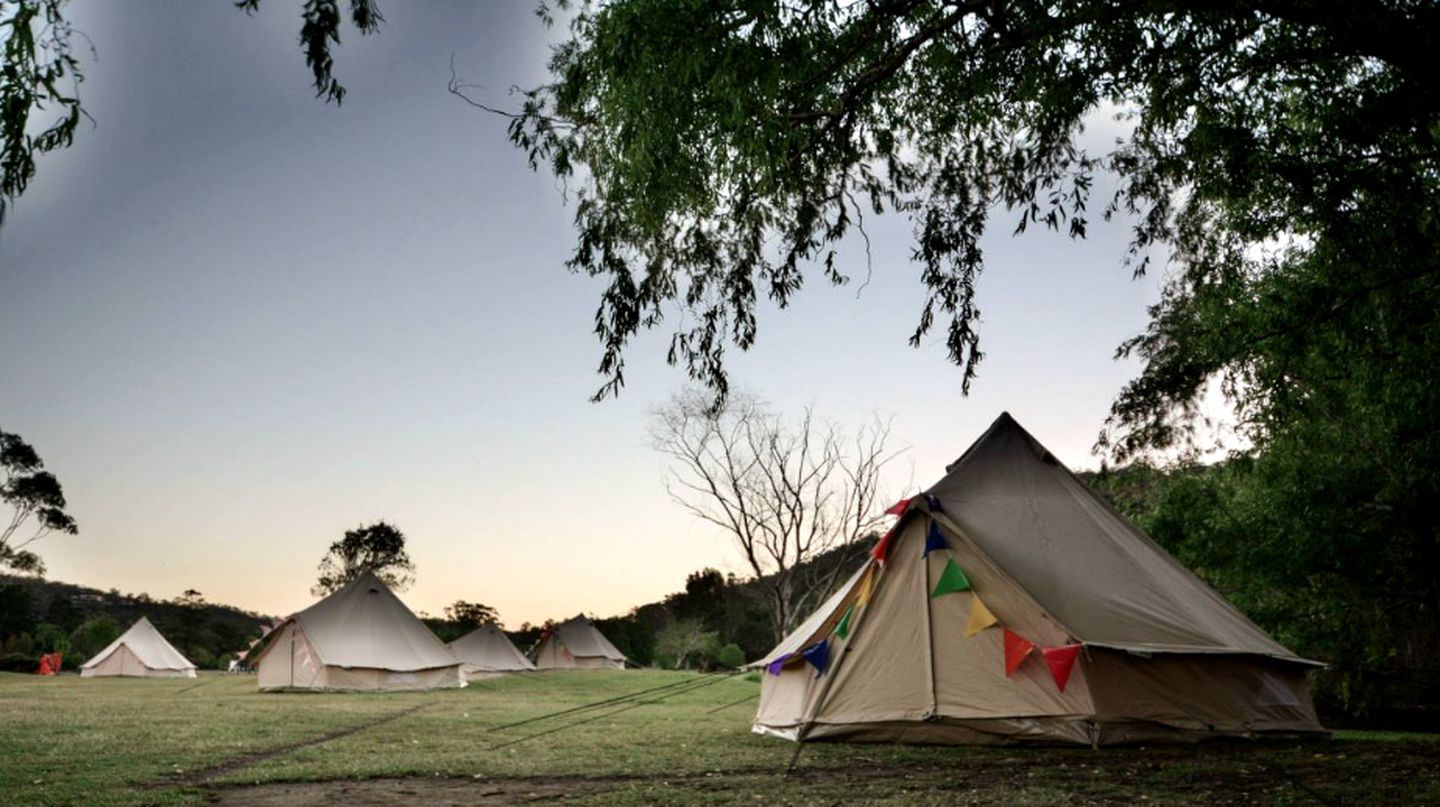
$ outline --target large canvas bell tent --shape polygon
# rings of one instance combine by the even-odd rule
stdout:
[[[464,686],[459,662],[447,647],[373,574],[366,572],[312,606],[289,617],[267,635],[256,660],[260,690],[342,691],[419,690]]]
[[[597,630],[584,615],[580,615],[557,625],[543,636],[534,653],[534,664],[539,669],[624,669],[626,657]]]
[[[123,676],[128,677],[195,677],[195,666],[173,647],[145,617],[141,617],[130,629],[81,666],[81,677]]]
[[[510,673],[536,670],[535,665],[518,650],[500,628],[493,624],[486,624],[451,642],[448,646],[462,665],[462,672],[467,680]]]
[[[891,509],[901,517],[863,565],[838,592],[756,666],[766,668],[755,731],[795,740],[827,739],[969,744],[1035,742],[1095,745],[1321,731],[1307,688],[1306,672],[1314,663],[1295,657],[1099,498],[1005,413],[927,491]]]

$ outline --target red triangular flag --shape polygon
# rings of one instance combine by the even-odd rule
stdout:
[[[913,498],[902,498],[897,502],[885,511],[886,514],[899,516],[904,514]]]
[[[871,551],[872,556],[877,560],[883,562],[886,560],[890,546],[896,533],[898,527],[898,523],[890,529]]]
[[[1081,647],[1078,643],[1059,647],[1042,647],[1042,653],[1060,692],[1064,692]]]
[[[1003,628],[1006,675],[1011,676],[1029,654],[1035,649],[1035,644],[1012,632],[1007,628]]]

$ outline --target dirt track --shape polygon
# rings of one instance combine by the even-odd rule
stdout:
[[[442,777],[309,782],[206,787],[210,803],[243,807],[306,807],[340,803],[348,807],[370,807],[422,803],[436,807],[535,803],[603,798],[624,803],[830,804],[847,803],[1139,805],[1403,804],[1424,803],[1434,794],[1435,776],[1440,766],[1440,746],[1396,747],[1391,753],[1356,755],[1357,745],[1339,742],[1295,749],[1280,759],[1245,744],[1199,750],[1188,747],[1063,754],[1031,749],[988,759],[985,764],[884,765],[864,762],[843,767],[802,767],[789,777],[781,771],[739,771],[665,777],[647,776],[556,777],[527,779],[453,778]]]
[[[431,807],[458,807],[462,805],[491,805],[537,803],[580,797],[617,786],[615,781],[573,780],[532,781],[526,780],[486,781],[482,779],[427,778],[423,779],[384,779],[303,783],[288,783],[220,789],[213,792],[211,803],[236,807],[326,807],[341,803],[348,807],[375,807],[421,803]]]

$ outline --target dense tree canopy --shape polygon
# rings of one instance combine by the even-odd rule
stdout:
[[[509,132],[533,162],[574,183],[578,237],[570,267],[609,280],[596,315],[607,394],[624,384],[624,348],[640,330],[676,321],[668,358],[723,395],[726,389],[725,350],[754,344],[760,295],[786,305],[810,273],[840,283],[857,261],[838,252],[867,212],[897,211],[915,222],[914,257],[929,293],[911,342],[917,343],[940,320],[967,390],[981,360],[975,280],[985,261],[979,240],[998,208],[1010,209],[1004,228],[1041,225],[1082,236],[1092,215],[1124,215],[1136,225],[1129,260],[1141,272],[1157,247],[1178,266],[1147,332],[1120,349],[1145,360],[1145,370],[1117,400],[1104,442],[1118,458],[1185,439],[1201,389],[1219,374],[1241,391],[1260,352],[1318,319],[1329,322],[1380,294],[1432,283],[1440,103],[1428,69],[1440,35],[1437,4],[1404,0],[1241,0],[1212,4],[944,0],[658,2],[647,0],[573,4],[562,1],[572,36],[554,51],[551,83],[529,90]],[[69,145],[81,116],[80,73],[62,0],[8,0],[0,17],[6,36],[0,98],[4,152],[0,205],[21,194],[35,173],[34,155]],[[346,25],[373,34],[383,21],[374,0],[306,0],[299,38],[318,96],[343,100],[332,53]],[[1085,119],[1105,111],[1127,119],[1132,134],[1108,153],[1088,154],[1076,144]],[[1111,171],[1120,183],[1112,198],[1090,198],[1097,171]],[[238,0],[251,13],[263,0]]]
[[[1440,713],[1440,636],[1434,502],[1440,500],[1434,444],[1419,449],[1377,431],[1382,419],[1358,416],[1348,423],[1305,421],[1271,442],[1265,452],[1209,466],[1189,465],[1163,472],[1141,465],[1102,475],[1095,483],[1152,536],[1293,650],[1328,663],[1314,681],[1316,695],[1330,714],[1341,712],[1414,726],[1431,725]]]
[[[406,550],[406,538],[402,532],[383,520],[346,531],[342,539],[331,544],[318,567],[319,577],[312,593],[321,596],[336,591],[365,572],[371,572],[393,590],[403,590],[413,582],[415,568]]]
[[[725,391],[724,351],[754,343],[758,295],[788,303],[812,269],[834,283],[845,280],[836,248],[866,212],[900,211],[915,222],[914,258],[928,293],[912,342],[944,318],[948,349],[968,386],[981,360],[975,278],[985,261],[979,241],[998,205],[1013,211],[1004,227],[1041,225],[1083,236],[1091,211],[1129,216],[1135,225],[1130,261],[1141,272],[1158,244],[1179,266],[1147,334],[1122,348],[1147,360],[1145,372],[1116,402],[1109,441],[1120,456],[1183,437],[1198,391],[1214,373],[1239,373],[1274,324],[1219,328],[1228,345],[1202,356],[1191,346],[1194,309],[1224,300],[1266,302],[1297,321],[1364,301],[1373,288],[1429,282],[1431,265],[1369,267],[1374,277],[1331,277],[1306,262],[1336,261],[1357,270],[1390,251],[1393,235],[1433,244],[1437,154],[1437,93],[1428,68],[1440,35],[1440,14],[1433,3],[1254,0],[1216,4],[1083,2],[657,2],[632,0],[581,6],[551,64],[554,83],[532,90],[510,133],[532,160],[575,182],[578,241],[570,266],[610,280],[596,318],[611,392],[623,382],[623,351],[632,335],[681,313],[669,356],[717,391]],[[1088,154],[1076,144],[1084,120],[1102,109],[1123,115],[1133,133],[1108,154]],[[1120,186],[1112,198],[1091,199],[1092,177],[1101,170],[1115,173]],[[1404,213],[1377,232],[1366,212],[1377,209]],[[1278,296],[1259,301],[1267,277]]]
[[[459,628],[467,631],[488,624],[499,624],[498,611],[493,607],[479,603],[461,600],[457,600],[452,604],[444,608],[446,620],[454,624]]]

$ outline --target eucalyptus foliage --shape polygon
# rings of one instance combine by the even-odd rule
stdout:
[[[0,572],[11,571],[28,574],[42,575],[46,568],[39,556],[25,547],[53,532],[78,535],[78,523],[66,511],[67,503],[60,483],[55,475],[45,470],[43,461],[34,448],[18,435],[0,430],[0,501],[9,510],[8,519],[0,515]]]
[[[1362,280],[1338,288],[1300,264],[1326,256],[1366,263],[1390,240],[1357,219],[1373,206],[1405,211],[1388,229],[1423,231],[1435,208],[1437,103],[1429,70],[1438,37],[1434,3],[1265,0],[1211,4],[1164,2],[758,2],[754,0],[621,0],[573,8],[569,38],[553,52],[552,83],[530,90],[510,132],[532,161],[573,182],[578,237],[570,267],[609,280],[596,315],[607,395],[624,383],[624,348],[639,331],[675,320],[669,357],[723,396],[725,350],[754,344],[760,295],[786,306],[811,274],[836,284],[846,281],[837,249],[868,212],[899,211],[915,224],[913,256],[928,294],[911,341],[916,345],[941,320],[948,350],[967,390],[982,359],[975,281],[985,262],[979,239],[1001,210],[1005,228],[1047,227],[1083,237],[1092,216],[1122,216],[1135,225],[1127,263],[1143,273],[1156,246],[1175,261],[1177,270],[1146,334],[1121,348],[1146,360],[1145,373],[1117,401],[1105,440],[1118,456],[1173,444],[1188,431],[1197,393],[1214,373],[1242,374],[1251,343],[1270,332],[1224,329],[1232,345],[1218,356],[1191,357],[1185,332],[1192,307],[1212,304],[1211,295],[1255,297],[1249,286],[1291,268],[1319,287],[1317,304],[1343,308],[1375,284]],[[1107,109],[1126,119],[1132,134],[1108,153],[1088,154],[1076,143],[1086,117]],[[1114,196],[1091,198],[1098,171],[1117,175]]]
[[[78,90],[82,77],[72,48],[73,30],[62,13],[65,0],[0,0],[0,39],[4,50],[0,57],[0,225],[4,220],[10,204],[25,191],[36,172],[35,156],[70,146],[83,113]]]
[[[37,173],[36,157],[73,145],[82,116],[86,117],[80,92],[85,66],[76,52],[78,47],[89,47],[89,38],[75,28],[65,13],[68,0],[0,0],[0,133],[0,225],[10,206],[21,196]],[[305,0],[301,13],[300,42],[317,96],[340,105],[347,91],[335,77],[332,48],[340,44],[344,17],[340,0]],[[374,0],[349,0],[348,19],[362,35],[376,32],[384,20]],[[235,6],[251,14],[259,10],[264,0],[233,0]]]

